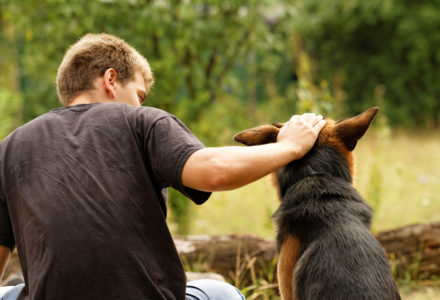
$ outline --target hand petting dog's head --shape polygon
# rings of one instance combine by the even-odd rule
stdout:
[[[326,118],[327,123],[319,135],[317,143],[320,144],[332,144],[335,146],[344,146],[346,150],[353,151],[356,146],[358,140],[364,135],[378,111],[378,107],[374,107],[354,117],[339,121],[335,121]],[[247,146],[258,145],[276,142],[278,134],[284,123],[275,123],[271,125],[263,125],[248,129],[239,133],[234,136],[234,140]]]

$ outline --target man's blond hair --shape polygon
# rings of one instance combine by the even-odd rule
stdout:
[[[147,93],[154,81],[153,75],[147,60],[123,40],[108,34],[103,33],[99,34],[87,34],[69,48],[65,55],[61,64],[58,69],[56,81],[58,95],[61,103],[66,106],[81,92],[93,89],[93,81],[100,76],[104,75],[105,71],[109,68],[115,69],[119,80],[124,84],[134,78],[137,72],[141,72],[144,80]]]

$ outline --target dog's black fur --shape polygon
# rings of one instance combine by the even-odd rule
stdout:
[[[300,300],[312,299],[347,300],[390,300],[401,299],[389,267],[387,258],[379,243],[369,232],[372,215],[372,210],[353,187],[350,169],[344,156],[333,146],[316,144],[306,156],[287,165],[278,171],[277,176],[282,203],[273,218],[278,228],[277,243],[279,248],[290,234],[300,240],[300,250],[294,270],[296,297]]]

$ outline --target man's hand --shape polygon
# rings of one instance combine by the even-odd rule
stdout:
[[[294,115],[281,129],[279,133],[277,138],[277,142],[285,144],[295,150],[296,154],[296,159],[302,158],[313,146],[317,138],[319,133],[322,129],[325,126],[326,122],[321,115],[316,116],[315,114],[306,113],[302,115]]]

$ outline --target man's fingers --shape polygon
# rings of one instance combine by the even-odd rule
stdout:
[[[316,114],[312,113],[304,113],[301,117],[306,123],[311,124],[313,123],[316,117]]]
[[[293,115],[290,119],[285,125],[289,125],[291,126],[297,122],[300,121],[302,121],[311,127],[315,127],[317,125],[323,120],[323,116],[321,115],[317,115],[313,113],[306,113],[302,115]],[[324,124],[325,126],[325,121]]]
[[[292,121],[300,119],[306,122],[310,122],[315,119],[317,118],[316,114],[312,113],[305,113],[301,115],[293,115],[290,119],[290,121]]]
[[[326,124],[326,120],[325,119],[321,119],[314,127],[315,130],[317,130],[315,131],[319,133],[323,128]]]
[[[316,116],[312,119],[311,119],[309,123],[312,127],[319,123],[322,119],[323,121],[323,119],[322,115],[317,115],[319,116]]]
[[[285,142],[289,143],[289,147],[293,145],[294,148],[297,149],[298,158],[303,157],[313,146],[321,130],[325,126],[326,122],[321,115],[309,114],[297,115],[292,116],[290,120],[282,127],[277,137],[277,142]]]

